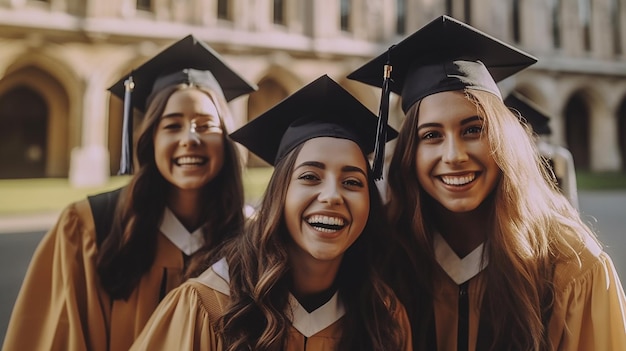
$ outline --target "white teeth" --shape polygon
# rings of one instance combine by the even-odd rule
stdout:
[[[307,219],[308,224],[323,224],[328,225],[343,226],[345,221],[341,218],[335,217],[331,217],[319,215],[314,215]]]
[[[307,223],[316,230],[321,232],[330,233],[336,232],[344,227],[345,223],[344,219],[337,217],[332,217],[320,215],[313,215],[307,219]]]
[[[441,176],[442,181],[446,184],[449,185],[453,185],[457,186],[464,185],[469,183],[475,179],[476,175],[475,173],[473,173],[463,176]]]
[[[193,156],[184,156],[177,159],[176,158],[176,163],[179,165],[197,165],[205,163],[205,159],[201,157]]]

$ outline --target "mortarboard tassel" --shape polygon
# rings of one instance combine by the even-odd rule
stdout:
[[[387,61],[384,66],[383,79],[381,98],[379,109],[379,119],[377,127],[376,142],[374,151],[373,172],[375,181],[383,178],[383,172],[385,156],[385,147],[387,136],[387,128],[389,108],[390,84],[392,67],[390,63],[390,53],[393,47],[392,45],[387,52]]]
[[[133,157],[132,153],[133,133],[133,125],[132,110],[131,95],[134,88],[134,84],[132,76],[129,76],[129,78],[125,80],[124,84],[125,88],[124,101],[123,122],[122,139],[122,146],[119,175],[129,175],[133,173]]]

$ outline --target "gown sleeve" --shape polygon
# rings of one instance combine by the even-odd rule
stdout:
[[[626,315],[625,311],[626,301],[623,288],[614,266],[609,256],[603,252],[595,255],[588,252],[580,256],[580,263],[568,263],[561,267],[557,267],[555,274],[555,302],[549,326],[549,336],[554,350],[580,351],[587,350],[619,351],[626,350]],[[566,284],[559,282],[568,279]]]
[[[217,351],[222,350],[222,343],[213,328],[215,318],[206,305],[206,300],[220,301],[220,293],[198,283],[192,282],[186,282],[169,293],[159,305],[140,334],[131,347],[130,351],[149,350],[178,350]]]
[[[395,313],[395,317],[399,324],[402,331],[403,337],[403,341],[402,350],[409,351],[413,351],[412,336],[412,329],[409,320],[408,315],[404,306],[398,302],[397,308]]]
[[[54,227],[44,236],[34,253],[12,312],[3,347],[4,351],[23,350],[62,350],[66,351],[107,350],[107,307],[110,302],[100,287],[95,270],[95,259],[97,252],[93,222],[89,206],[86,200],[68,206],[62,213]]]

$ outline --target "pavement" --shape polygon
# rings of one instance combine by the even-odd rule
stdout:
[[[33,232],[38,231],[48,231],[56,222],[62,211],[48,211],[44,212],[22,214],[0,215],[0,234],[7,233]]]

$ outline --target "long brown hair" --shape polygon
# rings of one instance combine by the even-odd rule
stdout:
[[[244,202],[240,160],[237,148],[228,135],[224,120],[231,119],[225,99],[221,95],[203,87],[182,84],[167,87],[154,93],[148,100],[148,105],[136,149],[137,171],[120,196],[111,231],[103,242],[98,254],[97,269],[102,285],[113,299],[126,299],[137,285],[142,275],[149,270],[155,258],[157,237],[160,223],[166,204],[166,195],[169,184],[160,173],[156,165],[154,153],[154,134],[169,98],[176,91],[192,88],[201,90],[209,96],[216,105],[219,115],[224,137],[224,164],[217,176],[202,189],[202,198],[206,200],[200,210],[205,216],[207,223],[203,228],[205,239],[205,246],[192,255],[185,272],[185,277],[195,277],[207,267],[207,259],[212,251],[240,232],[244,221],[243,208]]]
[[[258,213],[244,234],[236,239],[226,254],[230,272],[231,303],[220,321],[220,331],[228,351],[243,350],[282,350],[291,324],[284,312],[288,302],[289,266],[286,245],[289,238],[283,217],[286,194],[296,158],[301,149],[301,144],[283,158],[276,166],[265,193]],[[340,350],[398,350],[402,344],[402,332],[392,313],[396,307],[396,300],[388,286],[383,283],[377,270],[384,256],[381,248],[385,248],[384,223],[382,201],[368,169],[370,211],[365,230],[344,255],[336,280],[337,287],[346,307],[346,313],[343,318]]]
[[[484,118],[483,136],[488,139],[491,154],[500,169],[502,175],[492,195],[485,200],[491,212],[491,223],[486,223],[488,234],[485,250],[489,264],[485,270],[486,278],[482,287],[483,298],[481,317],[493,336],[490,350],[549,350],[546,338],[546,324],[553,301],[552,277],[553,267],[558,261],[574,257],[586,237],[595,238],[594,233],[581,221],[577,212],[555,186],[532,140],[531,133],[496,95],[476,90],[466,90],[466,98],[476,106],[478,114]],[[429,201],[434,201],[424,191],[417,180],[416,169],[417,128],[419,108],[419,102],[410,108],[400,133],[389,171],[390,203],[388,212],[392,227],[402,240],[399,257],[410,265],[398,273],[401,277],[396,279],[398,294],[407,307],[414,330],[414,341],[427,339],[432,319],[432,297],[431,272],[435,264],[432,240],[434,231]],[[406,285],[403,281],[419,280],[415,285]]]

